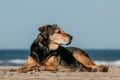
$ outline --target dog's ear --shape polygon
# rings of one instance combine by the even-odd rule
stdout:
[[[40,34],[42,33],[38,34],[37,40],[38,39],[40,41],[44,40],[43,39],[43,36]]]
[[[48,38],[49,36],[49,32],[51,25],[45,25],[41,27],[37,30],[40,32],[41,32],[41,34],[44,38]]]

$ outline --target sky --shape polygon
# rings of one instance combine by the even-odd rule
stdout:
[[[29,49],[31,44],[37,36],[39,32],[38,33],[38,28],[46,24],[57,24],[66,32],[72,35],[73,37],[72,43],[68,46],[73,46],[78,47],[84,49],[120,49],[120,35],[119,37],[120,31],[120,0],[0,0],[0,49]]]

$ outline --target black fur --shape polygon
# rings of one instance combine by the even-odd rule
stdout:
[[[79,51],[80,56],[81,54],[86,56],[89,57],[87,53],[86,53],[82,50],[78,48],[72,47],[68,47],[66,48],[61,46],[60,45],[58,49],[54,51],[50,51],[48,47],[49,41],[49,35],[51,35],[55,33],[54,30],[55,32],[55,27],[53,27],[58,25],[49,25],[45,28],[41,27],[38,29],[40,32],[41,33],[37,36],[42,36],[43,38],[40,42],[39,39],[35,39],[31,46],[30,50],[31,49],[30,57],[31,56],[38,64],[42,65],[52,56],[56,56],[56,58],[60,58],[60,60],[59,64],[62,66],[69,66],[71,67],[73,66],[77,67],[75,66],[79,67],[80,65],[81,64],[77,62],[73,56],[73,52],[75,51]],[[39,44],[39,43],[43,45],[41,47]],[[73,38],[70,36],[69,34],[70,38]]]
[[[88,54],[84,51],[78,48],[74,47],[65,47],[59,46],[59,48],[55,51],[53,51],[55,52],[50,54],[50,55],[55,53],[57,54],[55,54],[56,58],[60,59],[59,66],[62,66],[73,69],[73,68],[76,69],[80,69],[81,71],[84,70],[82,66],[83,66],[81,63],[77,62],[77,60],[73,57],[73,53],[74,51],[78,51],[79,53],[77,54],[82,55],[84,55],[89,58],[90,58]]]
[[[90,58],[88,54],[82,50],[78,48],[72,47],[65,47],[67,48],[60,46],[59,47],[57,50],[53,51],[49,51],[45,49],[44,49],[39,45],[39,41],[36,39],[31,46],[31,54],[30,55],[38,64],[42,65],[52,56],[56,56],[56,59],[60,59],[59,65],[62,66],[72,68],[79,68],[83,65],[81,64],[75,60],[75,58],[73,56],[73,52],[75,51],[79,51],[80,56],[81,54],[86,56]]]
[[[39,44],[39,42],[36,38],[36,41],[35,39],[31,46],[30,50],[31,50],[30,56],[39,64],[42,65],[44,62],[45,58],[49,55],[49,51],[48,51],[46,46],[46,48],[42,48],[45,46],[41,47]],[[43,44],[42,42],[41,44]]]

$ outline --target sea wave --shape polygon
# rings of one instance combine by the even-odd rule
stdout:
[[[0,60],[0,65],[5,66],[17,66],[18,64],[18,66],[22,65],[27,61],[24,59],[13,59],[9,60]]]
[[[115,60],[117,61],[96,61],[94,62],[98,65],[102,65],[115,66],[120,66],[120,60]]]
[[[14,65],[12,66],[17,65],[23,65],[26,61],[26,59],[12,59],[10,60],[0,60],[0,65]],[[120,66],[120,60],[112,61],[99,61],[95,60],[95,64],[100,65],[114,66]]]
[[[10,60],[7,62],[17,64],[21,64],[25,63],[26,60],[22,59],[14,59]]]

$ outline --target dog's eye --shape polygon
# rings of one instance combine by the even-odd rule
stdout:
[[[61,34],[61,31],[56,32],[59,34]]]

